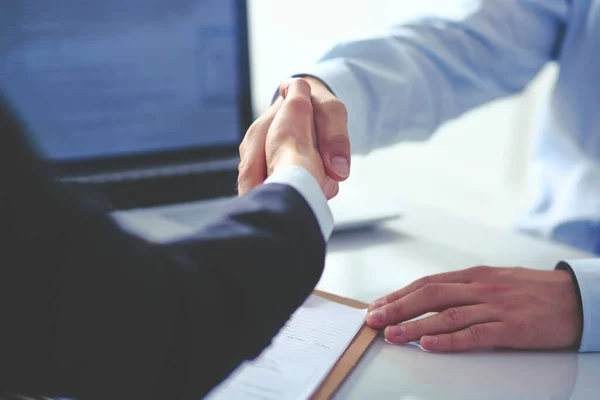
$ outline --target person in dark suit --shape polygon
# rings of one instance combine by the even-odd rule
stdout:
[[[278,117],[272,122],[265,151],[269,180],[234,202],[228,211],[206,228],[185,239],[166,244],[152,244],[121,229],[91,201],[59,187],[26,139],[26,130],[4,100],[0,100],[0,228],[2,232],[0,274],[0,392],[87,399],[200,399],[244,361],[257,357],[312,291],[323,270],[326,242],[334,224],[322,189],[327,185],[315,138],[309,85],[297,80],[282,85]]]

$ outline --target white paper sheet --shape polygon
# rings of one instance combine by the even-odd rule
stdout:
[[[208,395],[207,399],[214,400],[247,399],[276,400],[283,399],[288,400],[305,399],[311,396],[361,328],[367,312],[311,295],[302,307],[295,312],[290,320],[274,339],[272,344],[254,361],[243,364],[225,381]]]

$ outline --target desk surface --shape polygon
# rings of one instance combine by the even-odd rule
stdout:
[[[399,288],[422,276],[479,265],[502,266],[519,266],[551,270],[560,259],[590,257],[587,254],[567,247],[479,225],[454,216],[415,205],[402,204],[404,217],[373,230],[336,234],[330,243],[324,274],[317,289],[367,302]],[[440,354],[428,353],[413,345],[400,346],[389,344],[380,336],[335,396],[340,399],[357,399],[376,398],[416,400],[445,399],[594,399],[600,376],[600,354],[578,354],[571,352],[523,352],[495,351],[453,354]]]

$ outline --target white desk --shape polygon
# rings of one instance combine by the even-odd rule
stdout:
[[[551,270],[559,259],[588,257],[586,253],[508,232],[503,232],[473,224],[459,218],[414,205],[403,204],[404,217],[385,224],[378,230],[341,234],[332,238],[329,248],[325,272],[318,286],[321,290],[367,302],[401,287],[422,276],[476,265],[517,266]],[[597,393],[600,388],[600,354],[578,354],[570,352],[490,352],[451,354],[430,354],[413,345],[399,346],[388,344],[380,336],[335,396],[339,399],[392,399],[415,400],[444,399],[588,399],[599,398]]]

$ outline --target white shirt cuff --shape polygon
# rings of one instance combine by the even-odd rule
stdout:
[[[579,352],[596,352],[600,351],[600,259],[582,259],[561,262],[557,267],[559,269],[565,269],[565,267],[570,267],[577,281],[579,287],[582,305],[583,321],[583,330],[580,348]]]
[[[308,171],[303,168],[295,166],[291,166],[274,172],[274,173],[265,180],[264,184],[276,183],[288,185],[298,191],[310,206],[318,222],[325,241],[329,241],[334,225],[334,219],[326,198],[315,178]]]

